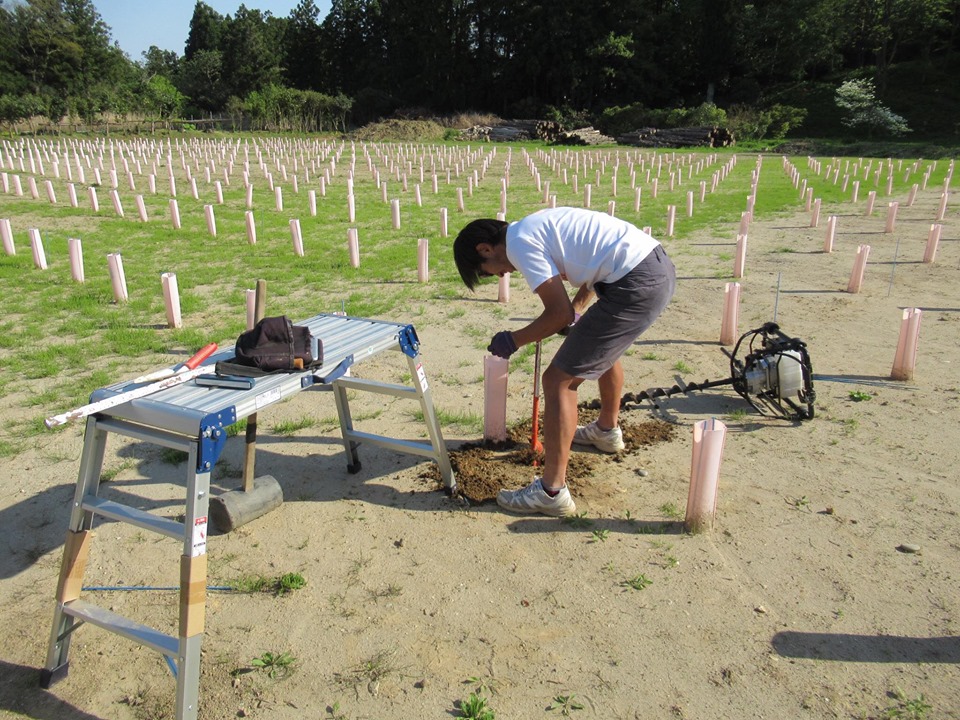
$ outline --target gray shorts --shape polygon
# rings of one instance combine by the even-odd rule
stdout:
[[[662,247],[658,245],[649,255],[621,279],[612,283],[596,283],[597,300],[572,328],[550,363],[572,376],[584,379],[597,379],[613,365],[639,336],[658,318],[673,296],[676,282],[674,265]]]

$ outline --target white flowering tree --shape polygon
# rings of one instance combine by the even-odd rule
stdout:
[[[880,103],[876,98],[874,83],[870,80],[847,80],[836,89],[835,102],[844,113],[843,124],[851,128],[864,128],[871,134],[876,131],[896,136],[902,135],[911,131],[905,119]]]

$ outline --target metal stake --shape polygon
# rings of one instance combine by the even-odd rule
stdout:
[[[777,322],[777,316],[779,299],[780,291],[781,284],[782,272],[778,272],[777,286],[776,287],[775,303],[773,315],[773,322]]]
[[[889,297],[891,293],[894,280],[894,276],[896,268],[899,248],[900,238],[898,237],[895,249],[895,252],[891,272],[890,280],[888,286],[888,290],[887,297]]]

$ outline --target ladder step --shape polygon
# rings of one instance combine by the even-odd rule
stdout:
[[[343,433],[344,439],[350,441],[363,442],[380,447],[439,460],[437,451],[429,444],[378,435],[356,430],[350,430]]]
[[[154,629],[131,620],[99,606],[80,600],[74,600],[63,604],[63,612],[68,615],[91,623],[97,626],[125,637],[175,659],[179,651],[179,639],[162,633]]]
[[[183,539],[185,535],[185,528],[183,523],[160,517],[145,511],[95,496],[86,495],[82,504],[83,509],[118,521],[127,523],[176,539]]]
[[[408,386],[395,384],[385,383],[353,377],[343,377],[337,379],[335,382],[344,388],[370,392],[374,393],[414,399],[418,398],[418,394],[416,388]]]

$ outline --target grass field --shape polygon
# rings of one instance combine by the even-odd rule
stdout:
[[[465,293],[452,260],[451,243],[461,225],[477,217],[494,217],[501,209],[501,191],[506,186],[506,219],[512,220],[545,207],[550,194],[558,205],[584,205],[588,184],[592,209],[609,210],[664,239],[675,256],[692,251],[682,241],[692,233],[734,223],[745,209],[761,156],[732,151],[671,151],[621,147],[565,148],[536,144],[488,145],[353,142],[336,138],[232,136],[170,140],[32,139],[2,142],[0,217],[10,221],[17,254],[0,254],[0,280],[5,310],[0,337],[0,389],[11,417],[0,437],[0,454],[16,454],[38,433],[46,432],[42,418],[84,403],[93,389],[182,359],[210,341],[228,344],[246,327],[246,294],[261,277],[267,281],[267,314],[297,318],[344,309],[352,316],[416,318],[419,306]],[[950,162],[844,158],[789,158],[802,178],[790,179],[777,155],[761,159],[766,183],[753,209],[757,217],[792,212],[804,206],[798,185],[805,182],[825,206],[849,199],[854,181],[860,181],[860,195],[902,193],[914,183],[943,184]],[[160,277],[165,272],[176,273],[184,327],[168,328]],[[115,302],[106,254],[121,253],[129,300]],[[82,240],[86,282],[72,280],[67,238]],[[429,239],[429,282],[417,281],[417,239]],[[253,187],[251,211],[256,224],[256,245],[247,242],[245,177]],[[48,268],[36,268],[27,232],[39,229]],[[358,229],[361,262],[358,268],[350,266],[347,229]],[[304,247],[302,258],[294,253],[289,222],[300,221]],[[171,224],[171,174],[175,181],[181,228]],[[203,208],[214,206],[217,236],[209,233]],[[111,200],[113,170],[124,217],[118,215]],[[666,238],[669,205],[677,207],[673,238]],[[352,180],[356,218],[348,221],[348,181]],[[392,200],[399,200],[401,228],[393,228]],[[142,195],[148,221],[140,221],[135,202]],[[448,213],[449,235],[441,235],[441,210]],[[96,189],[100,210],[91,209],[90,188]],[[68,202],[70,181],[75,185],[77,208]],[[309,191],[316,193],[316,215],[310,213]],[[47,196],[48,180],[57,198],[54,205]],[[693,216],[687,215],[687,201],[693,192]],[[282,191],[282,209],[277,208],[276,187]],[[14,177],[18,178],[24,195],[16,195]],[[33,176],[38,197],[28,188]],[[217,182],[224,202],[217,203]]]

